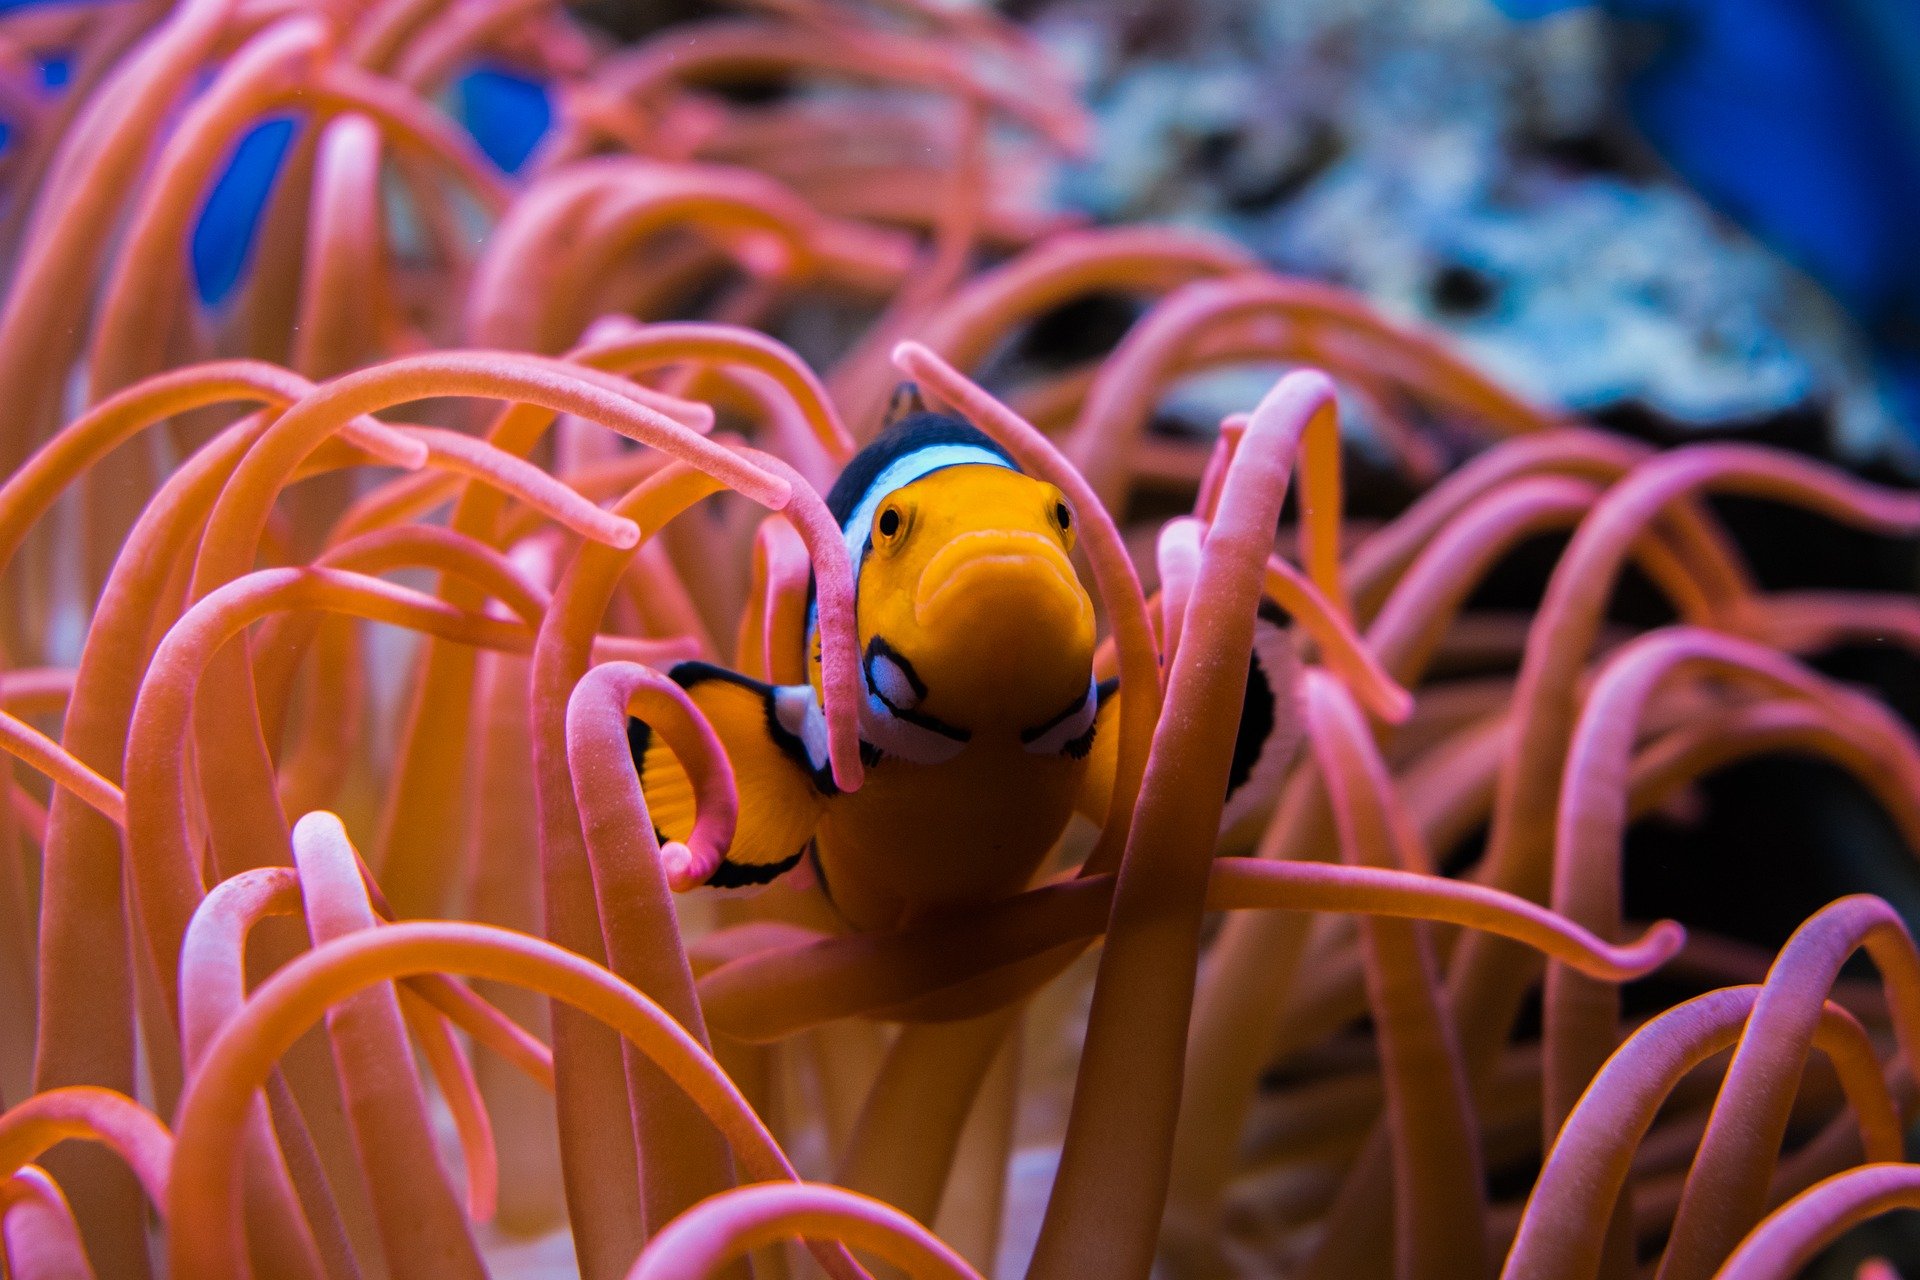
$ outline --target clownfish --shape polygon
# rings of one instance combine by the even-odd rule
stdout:
[[[810,607],[806,633],[807,683],[775,686],[706,662],[681,662],[668,671],[713,726],[735,775],[740,810],[734,839],[706,885],[729,890],[765,885],[807,862],[832,908],[855,929],[895,928],[931,913],[1008,896],[1028,886],[1077,810],[1103,822],[1114,770],[1118,682],[1095,680],[1096,613],[1071,559],[1076,537],[1075,513],[1059,488],[1024,473],[1007,451],[962,419],[924,410],[910,383],[899,391],[892,423],[846,465],[825,499],[850,552],[865,695],[858,712],[865,783],[854,793],[837,790],[829,769],[817,618]],[[1230,778],[1223,833],[1272,798],[1297,747],[1300,716],[1282,713],[1281,700],[1293,697],[1296,663],[1279,615],[1263,607]],[[641,721],[631,720],[629,740],[650,815],[661,841],[688,839],[696,816],[691,782],[670,751]]]

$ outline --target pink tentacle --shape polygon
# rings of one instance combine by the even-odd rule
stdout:
[[[1920,1165],[1887,1162],[1866,1165],[1838,1174],[1806,1191],[1775,1212],[1751,1233],[1717,1273],[1720,1280],[1783,1280],[1798,1273],[1824,1247],[1854,1225],[1885,1212],[1920,1207]],[[1859,1271],[1861,1278],[1870,1275],[1871,1262]]]
[[[114,1091],[91,1086],[70,1086],[40,1091],[0,1114],[0,1173],[9,1177],[36,1160],[55,1144],[73,1138],[105,1144],[128,1165],[153,1203],[165,1214],[169,1187],[169,1165],[175,1150],[172,1136],[160,1120],[135,1101]]]
[[[1059,1173],[1033,1264],[1038,1278],[1081,1274],[1086,1269],[1132,1275],[1149,1267],[1164,1203],[1208,873],[1252,644],[1255,612],[1293,458],[1308,435],[1338,445],[1331,384],[1318,373],[1294,373],[1280,380],[1257,407],[1226,479],[1217,515],[1208,531],[1182,648],[1168,679],[1167,712],[1156,733],[1121,866]],[[1119,1167],[1156,1170],[1158,1174],[1127,1186],[1124,1202],[1101,1171]]]
[[[738,664],[744,673],[775,684],[796,684],[805,681],[805,619],[812,568],[804,543],[788,522],[781,520],[763,520],[755,535],[752,577],[738,641]]]
[[[1660,1273],[1662,1280],[1710,1276],[1764,1212],[1767,1183],[1785,1134],[1794,1091],[1821,1002],[1855,950],[1866,949],[1879,967],[1893,1005],[1895,1034],[1906,1062],[1920,1061],[1920,955],[1896,912],[1876,897],[1857,896],[1838,900],[1800,926],[1775,963],[1736,1052],[1687,1181]]]
[[[42,773],[119,827],[125,827],[125,800],[121,789],[73,757],[57,743],[11,714],[0,712],[0,751],[17,758]]]
[[[251,926],[267,916],[300,914],[301,904],[297,873],[290,867],[265,867],[243,872],[216,885],[195,913],[182,946],[180,989],[182,1055],[189,1073],[196,1068],[220,1026],[244,1004],[246,994],[245,945]],[[281,1150],[264,1100],[255,1100],[240,1135],[245,1183],[246,1233],[255,1258],[270,1257],[296,1275],[318,1277],[330,1274],[309,1224],[289,1163]],[[307,1202],[321,1213],[325,1190],[310,1183],[302,1189]],[[339,1274],[337,1258],[331,1274]]]
[[[1200,520],[1173,520],[1163,526],[1156,548],[1156,559],[1160,582],[1159,635],[1163,665],[1176,655],[1200,560],[1205,525]]]
[[[412,922],[353,932],[298,958],[269,979],[213,1042],[181,1105],[171,1184],[169,1249],[174,1274],[228,1280],[244,1275],[232,1230],[236,1190],[229,1135],[242,1119],[247,1102],[281,1054],[334,1003],[380,983],[428,972],[458,972],[539,989],[614,1027],[660,1066],[722,1130],[749,1174],[760,1179],[793,1179],[792,1167],[725,1074],[667,1013],[600,967],[551,943],[505,930],[470,924]],[[840,1253],[832,1269],[842,1277],[864,1274]]]
[[[1731,637],[1687,628],[1669,628],[1637,639],[1611,657],[1588,694],[1569,752],[1562,786],[1552,902],[1557,910],[1605,937],[1621,928],[1621,849],[1628,817],[1630,761],[1645,705],[1658,688],[1684,671],[1697,671],[1757,684],[1777,694],[1834,708],[1873,737],[1898,789],[1920,788],[1920,749],[1880,707],[1835,687],[1787,657]],[[1614,1044],[1618,1011],[1618,994],[1550,965],[1546,991],[1546,1098],[1543,1130],[1551,1136]]]
[[[1381,1057],[1395,1165],[1396,1275],[1404,1279],[1487,1273],[1484,1174],[1479,1135],[1457,1038],[1438,992],[1438,977],[1428,935],[1418,925],[1370,918],[1361,922],[1367,988]],[[1350,865],[1396,866],[1408,871],[1429,861],[1397,800],[1364,718],[1346,690],[1323,672],[1306,673],[1304,702],[1313,750],[1330,793],[1344,861]]]
[[[900,1269],[912,1280],[982,1280],[978,1272],[913,1218],[881,1202],[837,1187],[808,1183],[762,1183],[730,1190],[700,1203],[665,1226],[627,1272],[627,1280],[703,1280],[720,1275],[727,1264],[753,1250],[786,1239],[833,1240],[869,1253]]]
[[[704,882],[731,842],[737,807],[731,770],[718,740],[682,688],[654,671],[628,664],[609,664],[592,669],[575,687],[566,711],[567,760],[601,914],[601,929],[611,970],[667,1009],[703,1048],[708,1041],[688,962],[680,947],[662,947],[659,940],[680,932],[671,890]],[[708,1123],[667,1078],[629,1058],[628,1079],[637,1143],[645,1155],[642,1176],[649,1221],[664,1221],[732,1182],[731,1161]],[[627,721],[632,713],[665,740],[692,780],[696,802],[695,828],[686,846],[659,846],[628,748]]]
[[[1601,1274],[1616,1199],[1625,1185],[1634,1154],[1672,1090],[1688,1072],[1744,1035],[1761,995],[1761,987],[1747,986],[1718,989],[1683,1003],[1649,1021],[1615,1052],[1562,1127],[1532,1192],[1502,1274],[1503,1280],[1581,1280]],[[1899,1122],[1873,1060],[1873,1050],[1845,1011],[1829,1003],[1817,1006],[1817,1038],[1830,1058],[1850,1057],[1864,1064],[1843,1074],[1870,1152],[1898,1148]],[[1630,1263],[1630,1253],[1612,1257]]]
[[[95,1272],[87,1256],[77,1223],[64,1195],[50,1177],[36,1166],[26,1165],[0,1184],[0,1256],[14,1280],[95,1280]]]
[[[437,1159],[424,1091],[409,1048],[397,991],[389,987],[361,991],[328,1011],[328,1031],[354,1145],[368,1183],[383,1250],[395,1272],[481,1278],[485,1275],[476,1244]],[[304,815],[293,827],[292,846],[308,928],[316,948],[335,940],[378,930],[356,854],[339,819],[323,810]],[[216,1049],[211,1047],[201,1064],[205,1072]]]

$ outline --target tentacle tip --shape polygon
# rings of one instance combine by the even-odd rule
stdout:
[[[697,874],[696,859],[688,845],[680,841],[670,840],[660,846],[660,857],[670,889],[676,893],[684,893],[698,887],[706,877]]]
[[[1285,375],[1284,380],[1289,380],[1311,388],[1314,396],[1327,397],[1337,395],[1337,388],[1331,375],[1320,367],[1309,365],[1294,370]]]
[[[331,811],[323,809],[313,809],[300,816],[293,825],[291,833],[294,838],[307,838],[317,833],[332,830],[344,831],[344,825],[339,817]]]
[[[724,860],[727,846],[723,843],[717,843],[709,836],[697,831],[690,837],[692,844],[670,841],[661,849],[665,858],[670,850],[674,851],[669,865],[669,888],[676,893],[684,893],[707,885]]]
[[[638,546],[641,540],[641,530],[637,523],[629,519],[620,518],[611,522],[608,528],[606,540],[613,548],[625,550]]]
[[[1652,924],[1634,948],[1640,955],[1643,973],[1657,969],[1677,955],[1684,946],[1687,938],[1687,930],[1680,922],[1670,919],[1663,919]]]
[[[933,353],[923,344],[913,340],[902,340],[894,345],[890,354],[891,361],[897,368],[908,371],[921,364]]]
[[[763,234],[746,237],[738,246],[737,251],[742,267],[759,279],[771,281],[783,280],[793,274],[797,268],[796,254],[786,241],[775,235]]]
[[[1410,692],[1395,682],[1388,681],[1370,700],[1376,714],[1387,723],[1395,725],[1403,724],[1411,715],[1414,708],[1414,700]]]
[[[1283,374],[1274,382],[1245,420],[1250,431],[1256,421],[1269,421],[1272,415],[1296,411],[1316,411],[1334,399],[1336,393],[1331,379],[1321,369],[1310,367],[1297,367]]]
[[[393,452],[393,464],[403,471],[414,472],[424,469],[429,460],[429,449],[425,443],[417,440],[408,440],[404,446],[396,448]]]
[[[830,753],[830,765],[834,784],[839,791],[849,793],[859,790],[864,783],[864,769],[856,754],[840,753]]]

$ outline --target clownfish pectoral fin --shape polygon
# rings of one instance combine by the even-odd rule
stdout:
[[[1088,767],[1076,803],[1076,810],[1095,824],[1104,824],[1107,818],[1117,764],[1117,750],[1121,696],[1118,679],[1109,679],[1096,686],[1098,702],[1090,748],[1087,752]]]
[[[1247,683],[1229,774],[1227,794],[1220,827],[1223,848],[1237,851],[1259,820],[1270,813],[1304,737],[1304,719],[1295,703],[1300,663],[1292,639],[1279,614],[1264,607],[1256,625]],[[1117,764],[1120,706],[1124,691],[1103,684],[1087,775],[1076,804],[1077,811],[1096,823],[1105,823]]]
[[[668,674],[688,692],[719,738],[735,777],[739,809],[734,839],[707,886],[732,889],[762,885],[799,866],[816,828],[826,799],[818,780],[824,765],[824,728],[811,686],[770,686],[705,662],[678,663]],[[629,720],[629,740],[655,830],[666,839],[685,841],[692,832],[696,812],[691,780],[664,742],[641,721]]]

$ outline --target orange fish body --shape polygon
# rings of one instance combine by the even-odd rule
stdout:
[[[936,911],[1005,897],[1029,885],[1080,802],[1106,794],[1110,778],[1088,778],[1095,742],[1116,701],[1094,682],[1095,608],[1070,561],[1076,530],[1070,506],[1057,487],[1024,474],[992,440],[959,419],[919,411],[893,425],[850,462],[826,499],[843,530],[856,577],[856,619],[867,695],[859,715],[866,780],[855,793],[838,792],[827,768],[817,633],[808,626],[808,685],[771,686],[706,663],[682,663],[671,671],[714,726],[735,771],[741,815],[732,845],[707,883],[720,888],[758,886],[808,862],[838,915],[856,929],[890,929]],[[653,821],[664,838],[685,840],[693,821],[692,787],[668,750],[636,723],[632,742]],[[1097,768],[1112,771],[1111,745],[1103,741]]]

